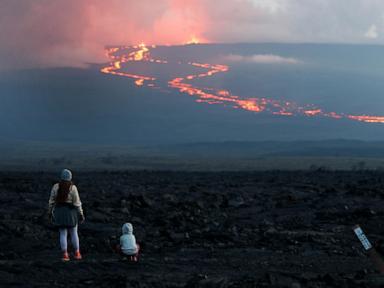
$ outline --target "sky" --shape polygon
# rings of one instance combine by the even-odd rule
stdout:
[[[183,44],[194,38],[210,43],[267,42],[299,43],[303,42],[322,43],[335,43],[384,44],[384,1],[380,0],[225,0],[218,1],[208,0],[107,0],[1,0],[0,5],[0,70],[48,67],[83,67],[88,63],[99,63],[107,60],[103,49],[105,45],[135,44],[143,42],[150,44]]]

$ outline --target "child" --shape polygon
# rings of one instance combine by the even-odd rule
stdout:
[[[133,234],[133,227],[131,223],[125,223],[122,227],[122,234],[123,234],[120,238],[120,245],[118,245],[117,250],[122,256],[130,256],[130,260],[136,262],[138,261],[139,252],[140,248],[139,244],[136,243],[136,239],[134,235]]]

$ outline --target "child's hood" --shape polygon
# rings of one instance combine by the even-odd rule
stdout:
[[[133,230],[133,227],[131,223],[125,223],[122,227],[122,233],[125,234],[132,234]]]

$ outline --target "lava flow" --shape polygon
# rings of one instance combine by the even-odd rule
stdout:
[[[137,86],[145,86],[153,88],[160,88],[163,90],[167,88],[177,89],[179,92],[184,93],[197,98],[196,101],[200,103],[217,104],[226,105],[236,109],[241,109],[258,113],[263,112],[270,113],[275,115],[290,116],[300,115],[308,117],[326,117],[336,119],[347,119],[369,123],[384,123],[384,116],[354,115],[332,112],[327,112],[313,105],[298,105],[297,103],[266,98],[245,98],[233,95],[227,90],[196,86],[190,83],[193,80],[207,77],[211,77],[219,73],[225,73],[229,71],[229,67],[225,65],[204,64],[195,62],[174,62],[180,65],[188,65],[192,66],[197,70],[206,70],[202,72],[172,79],[165,83],[156,85],[156,77],[145,75],[140,75],[126,72],[122,70],[131,62],[146,62],[160,64],[168,64],[171,60],[165,60],[155,59],[151,57],[151,50],[156,49],[156,46],[147,47],[144,43],[137,46],[128,46],[107,48],[106,53],[111,62],[109,65],[101,69],[103,73],[131,78]]]

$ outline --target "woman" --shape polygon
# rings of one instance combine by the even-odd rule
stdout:
[[[72,174],[70,170],[64,169],[61,174],[61,181],[53,186],[51,192],[49,202],[49,216],[52,220],[54,225],[59,228],[60,236],[60,244],[63,255],[62,258],[63,261],[69,261],[70,259],[67,250],[67,241],[68,231],[71,236],[72,245],[75,251],[74,258],[78,260],[83,259],[80,252],[78,232],[77,234],[79,218],[80,217],[81,224],[85,219],[82,208],[82,204],[78,192],[77,188],[72,182]]]

